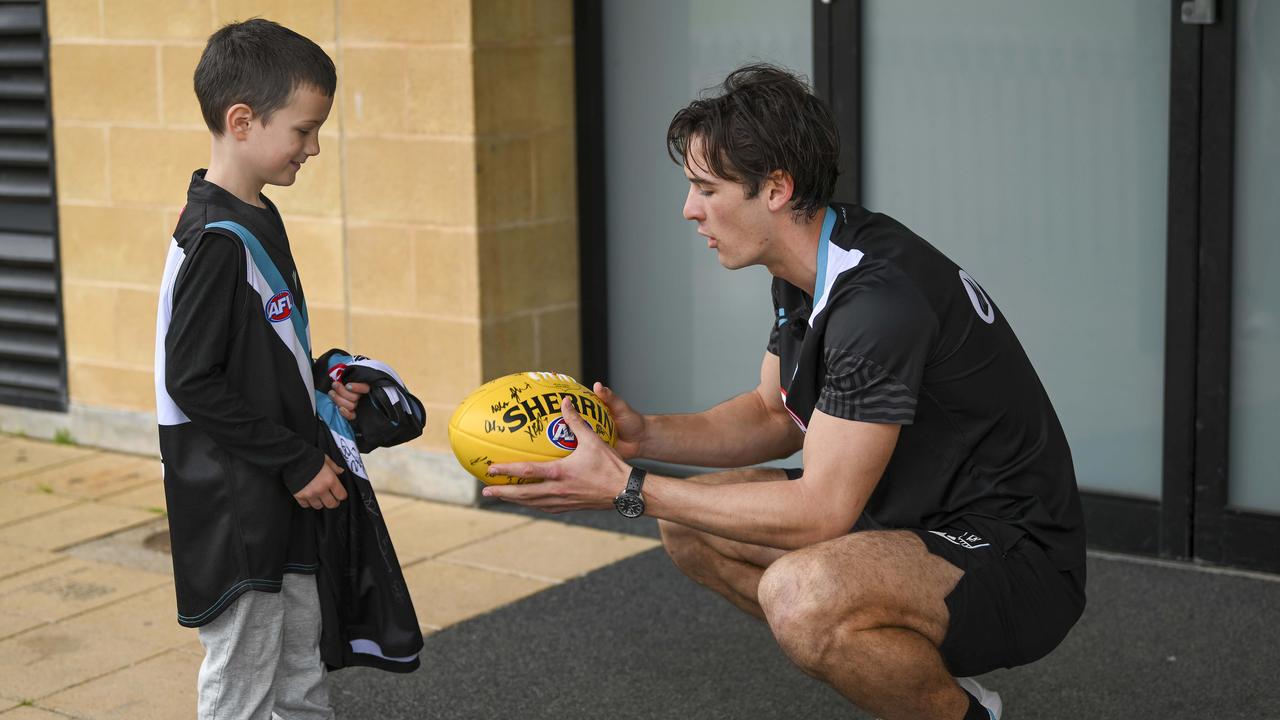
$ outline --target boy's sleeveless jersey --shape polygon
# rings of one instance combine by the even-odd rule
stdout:
[[[815,409],[848,420],[903,425],[891,459],[863,514],[884,527],[934,529],[960,521],[1006,549],[1029,534],[1061,570],[1071,569],[1084,563],[1084,525],[1068,443],[1046,392],[1003,314],[979,284],[938,250],[894,220],[854,205],[834,204],[826,211],[814,298],[782,279],[772,281],[775,316],[768,349],[780,358],[780,383],[784,402],[798,424],[805,429]]]
[[[245,590],[279,591],[283,572],[315,573],[316,565],[314,510],[301,508],[291,495],[306,485],[323,466],[309,365],[305,379],[300,373],[300,354],[283,343],[276,323],[292,323],[292,314],[305,313],[305,302],[280,216],[269,202],[267,211],[252,207],[209,182],[198,171],[192,181],[170,248],[157,317],[156,384],[159,431],[180,624],[193,627],[209,623]],[[288,288],[264,300],[261,276],[242,241],[227,226],[208,228],[211,223],[241,224],[259,240]]]

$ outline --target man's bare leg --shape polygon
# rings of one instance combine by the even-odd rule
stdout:
[[[788,554],[773,564],[762,576],[758,589],[759,601],[777,641],[789,658],[807,673],[828,683],[854,704],[882,718],[961,720],[970,701],[946,668],[938,651],[950,621],[945,599],[964,572],[930,552],[916,535],[902,530],[855,533]]]
[[[779,549],[733,541],[680,525],[660,520],[659,526],[664,546],[675,565],[690,578],[723,596],[741,610],[762,620],[766,619],[757,599],[757,588],[764,570],[786,552]],[[754,482],[786,479],[784,471],[775,469],[753,468],[749,469],[693,476],[690,480],[711,484],[734,482]]]
[[[929,551],[913,533],[902,531],[856,533],[793,552],[729,540],[676,524],[659,520],[664,546],[678,568],[692,579],[723,596],[744,612],[766,620],[786,655],[805,672],[828,683],[856,705],[886,720],[928,718],[960,720],[968,708],[968,697],[947,670],[937,649],[945,635],[949,620],[945,599],[964,572]],[[742,471],[697,476],[694,480],[714,483],[743,481]],[[784,477],[781,470],[753,469],[745,481],[779,480]]]

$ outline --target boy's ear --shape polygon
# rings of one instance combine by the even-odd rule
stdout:
[[[765,180],[763,191],[767,199],[767,203],[770,210],[775,212],[784,208],[791,202],[794,191],[794,180],[790,174],[780,169],[772,172]]]
[[[225,114],[225,125],[226,133],[238,140],[245,140],[247,136],[255,116],[251,108],[247,104],[239,103],[228,108]]]

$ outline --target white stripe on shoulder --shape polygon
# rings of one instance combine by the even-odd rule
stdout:
[[[826,270],[820,294],[820,298],[810,315],[809,326],[813,328],[814,320],[825,308],[831,295],[834,284],[840,275],[858,265],[863,257],[863,253],[857,249],[846,250],[833,243],[828,242]]]

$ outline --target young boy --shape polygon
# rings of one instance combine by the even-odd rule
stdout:
[[[305,300],[280,214],[261,191],[265,184],[291,186],[305,161],[319,154],[318,132],[331,110],[337,77],[332,60],[313,42],[277,24],[257,19],[224,27],[212,35],[195,71],[195,90],[212,137],[210,168],[195,172],[169,250],[157,315],[156,384],[160,442],[171,534],[179,623],[197,629],[207,653],[198,680],[199,718],[332,718],[318,646],[321,625],[316,588],[315,510],[336,507],[347,496],[336,474],[342,472],[316,445],[315,392]],[[335,385],[327,390],[349,420],[363,386]]]

